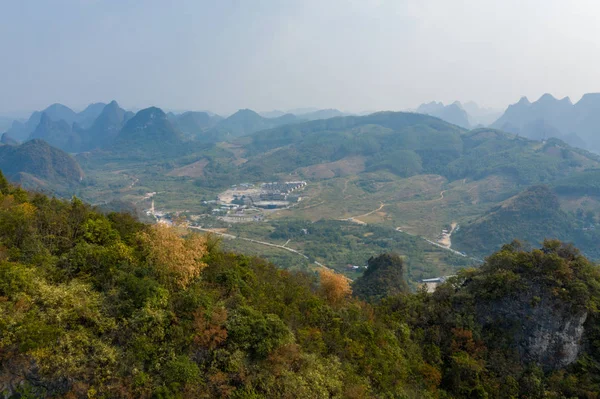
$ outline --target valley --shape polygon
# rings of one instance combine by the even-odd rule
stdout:
[[[221,234],[224,249],[260,255],[287,269],[310,270],[320,263],[354,279],[370,257],[392,249],[404,257],[410,282],[414,287],[421,279],[453,274],[459,268],[478,265],[484,257],[515,237],[536,244],[548,235],[577,243],[590,257],[600,256],[593,246],[600,209],[595,170],[600,167],[600,157],[555,139],[535,141],[493,129],[468,130],[427,115],[397,112],[381,112],[365,116],[345,116],[316,120],[280,116],[275,122],[245,109],[224,120],[202,114],[167,114],[154,106],[131,115],[111,101],[89,125],[95,135],[104,130],[105,141],[81,141],[91,149],[72,155],[81,170],[81,181],[62,185],[62,189],[106,210],[134,210],[143,221],[155,221],[157,215]],[[516,203],[519,209],[497,213],[497,209],[510,209],[516,198],[535,185],[549,187],[545,195],[555,197],[552,214],[540,214],[541,201],[532,198]],[[40,123],[60,145],[60,131],[47,110]],[[43,184],[46,175],[22,177],[27,183],[58,187],[56,179]],[[551,217],[556,228],[537,229],[534,224]],[[515,229],[510,226],[521,223],[523,228]]]

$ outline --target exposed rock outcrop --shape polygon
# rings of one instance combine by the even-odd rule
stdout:
[[[569,365],[576,361],[583,345],[584,325],[588,315],[587,311],[573,309],[570,305],[548,293],[539,285],[529,286],[527,290],[516,296],[508,296],[496,301],[482,303],[478,305],[478,317],[484,331],[489,330],[495,330],[500,333],[509,334],[511,341],[524,363],[536,363],[546,370],[558,369]]]

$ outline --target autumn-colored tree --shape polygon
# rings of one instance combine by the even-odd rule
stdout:
[[[331,270],[327,269],[319,270],[321,284],[320,285],[322,295],[326,298],[329,303],[336,306],[346,298],[351,295],[350,281],[345,276],[338,274]]]
[[[227,331],[225,327],[225,323],[227,319],[227,310],[224,308],[214,309],[209,316],[205,309],[201,307],[194,314],[194,327],[196,331],[196,335],[194,337],[194,343],[202,347],[212,350],[225,341],[227,337]]]
[[[184,238],[178,231],[178,230],[162,224],[157,224],[147,231],[140,233],[139,237],[147,253],[147,260],[155,269],[160,278],[168,285],[181,288],[185,288],[194,279],[199,276],[202,269],[206,266],[202,259],[207,253],[206,237],[193,233]]]

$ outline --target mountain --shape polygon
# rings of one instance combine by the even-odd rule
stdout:
[[[347,116],[348,115],[336,109],[322,109],[311,112],[294,114],[300,119],[309,120],[327,119],[335,117]]]
[[[169,120],[183,133],[192,137],[200,135],[208,129],[214,126],[223,119],[217,115],[211,115],[206,112],[199,112],[189,111],[178,115],[172,114],[169,115]]]
[[[93,123],[101,114],[107,104],[99,102],[100,103],[94,103],[89,105],[82,111],[77,114],[76,120],[81,127],[86,129],[90,127]]]
[[[478,180],[493,175],[504,176],[519,185],[529,185],[564,177],[576,171],[600,165],[598,157],[585,151],[575,149],[558,140],[550,140],[544,144],[491,129],[465,130],[436,118],[421,114],[394,112],[382,112],[362,117],[352,116],[294,124],[260,132],[238,139],[239,144],[244,146],[247,161],[240,168],[241,179],[253,177],[268,179],[277,174],[294,173],[309,179],[331,177],[373,172],[381,170],[390,172],[400,177],[408,177],[421,174],[435,174],[443,176],[450,181],[467,178]]]
[[[74,123],[78,121],[78,115],[70,108],[61,104],[56,103],[49,106],[42,111],[34,111],[26,122],[14,121],[11,127],[7,132],[16,140],[21,141],[26,141],[29,137],[39,125],[41,120],[42,114],[46,114],[47,118],[55,122],[63,120],[70,126]]]
[[[22,184],[27,187],[39,189],[49,189],[62,188],[78,184],[83,177],[83,173],[79,165],[70,155],[59,149],[51,146],[43,140],[35,139],[16,146],[0,146],[0,170],[11,180]]]
[[[556,137],[572,145],[588,149],[600,153],[600,137],[599,133],[600,119],[600,94],[590,93],[583,96],[579,102],[573,104],[568,97],[558,100],[549,94],[545,94],[538,100],[532,103],[525,97],[515,104],[509,106],[502,116],[491,126],[530,138],[541,139]]]
[[[286,112],[279,110],[273,110],[271,111],[261,112],[260,115],[265,118],[276,118],[284,115],[288,112]]]
[[[556,100],[551,94],[544,94],[538,101],[531,103],[525,96],[517,103],[509,106],[505,112],[497,121],[492,124],[493,127],[535,139],[539,139],[551,137],[547,135],[543,127],[548,126],[561,132],[568,128],[570,116],[573,105],[568,97],[561,100]]]
[[[30,135],[36,128],[39,125],[42,113],[38,111],[34,111],[27,121],[23,122],[17,120],[13,121],[11,128],[7,132],[10,136],[19,141],[23,141],[27,140]]]
[[[468,115],[470,126],[488,126],[495,122],[502,114],[503,112],[500,110],[489,108],[480,107],[477,103],[471,101],[461,105]]]
[[[49,115],[44,112],[41,116],[39,124],[29,137],[28,140],[37,139],[41,139],[54,146],[68,152],[75,152],[80,148],[81,142],[81,138],[79,132],[70,125],[66,120],[62,119],[55,121],[51,119]]]
[[[64,105],[57,103],[51,105],[42,111],[42,113],[45,113],[51,120],[55,121],[59,121],[63,120],[71,125],[73,123],[78,121],[78,117],[77,113],[70,108]]]
[[[265,178],[276,173],[288,173],[315,165],[324,165],[335,162],[347,162],[358,167],[353,169],[353,173],[365,171],[388,170],[401,176],[407,176],[437,169],[440,162],[445,163],[459,156],[462,145],[460,136],[463,129],[426,115],[406,113],[382,112],[363,117],[351,116],[320,120],[284,126],[256,133],[239,140],[245,145],[248,162],[243,165],[243,173],[256,174],[265,174]],[[363,161],[357,164],[355,157],[362,157]]]
[[[29,138],[29,137],[39,125],[42,114],[46,114],[47,118],[54,122],[58,122],[63,121],[71,127],[75,122],[78,127],[72,130],[82,130],[90,128],[94,122],[100,115],[106,104],[100,102],[88,105],[83,111],[77,113],[70,108],[64,105],[56,103],[49,106],[45,109],[41,111],[36,111],[32,113],[28,120],[24,122],[14,120],[11,127],[7,131],[11,136],[17,140],[23,141]]]
[[[6,131],[10,129],[13,123],[16,119],[14,118],[2,116],[0,116],[0,132],[2,132]]]
[[[260,113],[260,115],[266,118],[277,118],[283,116],[287,114],[292,114],[301,119],[305,120],[309,120],[326,119],[341,116],[348,115],[336,109],[322,109],[307,108],[303,109],[299,109],[291,110],[287,112],[276,110],[265,112]]]
[[[423,104],[415,111],[418,113],[425,114],[437,117],[447,122],[466,128],[470,128],[469,117],[458,101],[446,106],[440,102],[430,102],[432,103]]]
[[[108,148],[115,152],[142,155],[171,153],[178,150],[183,142],[183,138],[181,134],[172,124],[168,119],[167,115],[160,109],[155,107],[151,107],[140,111],[127,121],[116,137],[113,143],[108,145]]]
[[[120,108],[117,102],[113,101],[103,107],[100,113],[94,121],[92,125],[86,131],[82,132],[82,149],[87,150],[104,147],[113,143],[126,121],[133,117],[132,113]]]
[[[250,134],[259,131],[272,128],[283,125],[297,122],[301,120],[293,114],[285,114],[276,118],[266,118],[251,110],[247,109],[243,109],[224,119],[219,122],[211,129],[197,136],[200,140],[209,141],[222,141]]]
[[[7,133],[3,133],[0,140],[1,143],[7,145],[18,145],[19,143],[15,140]]]
[[[582,251],[592,258],[600,259],[600,252],[597,243],[600,238],[600,231],[586,229],[584,224],[562,209],[557,194],[548,186],[532,186],[517,195],[506,200],[499,205],[489,210],[485,214],[462,226],[452,237],[453,247],[458,250],[482,256],[486,256],[499,249],[503,244],[516,239],[537,246],[547,238],[574,242]]]

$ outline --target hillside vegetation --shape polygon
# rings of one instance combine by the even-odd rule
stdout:
[[[239,141],[246,148],[245,156],[249,159],[237,172],[244,178],[265,178],[280,173],[302,173],[304,167],[330,163],[358,156],[364,157],[364,172],[387,170],[402,178],[422,174],[439,174],[451,181],[466,178],[478,180],[494,174],[508,176],[519,184],[533,184],[553,180],[583,169],[600,166],[600,158],[586,151],[575,149],[558,140],[541,143],[502,132],[489,129],[467,131],[436,118],[419,114],[392,112],[384,112],[362,117],[342,117],[291,125],[256,133]]]
[[[579,397],[596,398],[600,387],[597,316],[600,294],[599,271],[573,248],[556,242],[546,242],[541,250],[525,251],[516,244],[506,246],[478,270],[466,270],[431,294],[401,291],[396,296],[380,296],[380,304],[368,304],[352,297],[348,280],[324,269],[318,275],[286,272],[260,259],[220,252],[214,239],[162,226],[146,226],[125,214],[102,215],[79,200],[63,201],[27,192],[12,186],[0,175],[0,391],[4,397],[193,398],[274,398],[489,397],[508,398]],[[522,329],[496,328],[516,324],[515,314],[528,320]],[[547,336],[558,337],[548,345]]]
[[[600,258],[600,252],[597,244],[600,237],[600,230],[586,228],[595,221],[580,220],[560,209],[560,205],[556,195],[548,186],[534,186],[516,196],[505,201],[500,205],[489,210],[486,214],[463,226],[454,236],[455,247],[460,250],[467,250],[475,254],[486,255],[498,249],[505,243],[515,239],[523,240],[531,245],[537,246],[546,238],[554,238],[572,242],[582,249],[587,256],[596,259]]]
[[[84,175],[82,170],[76,161],[68,154],[38,139],[29,141],[20,145],[8,145],[0,146],[0,168],[12,181],[19,182],[26,187],[64,193],[73,190],[74,186],[78,185]]]

